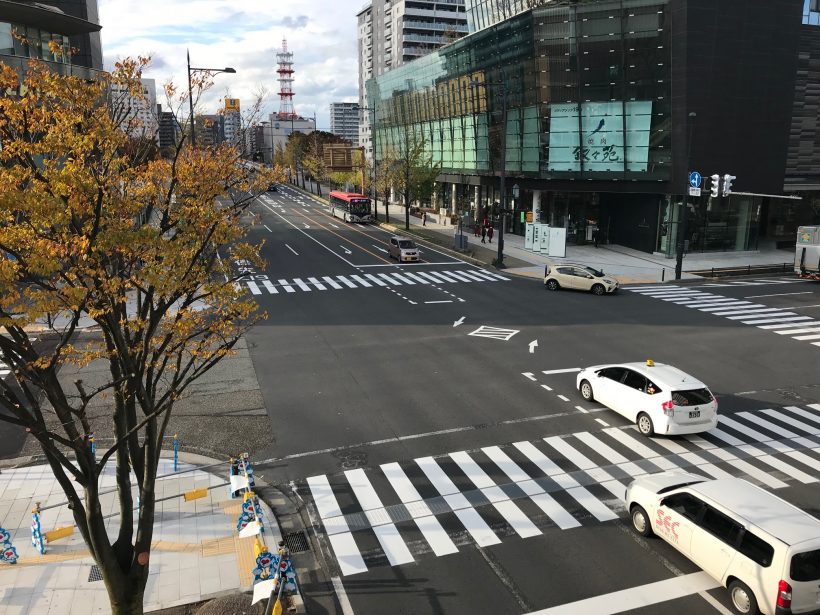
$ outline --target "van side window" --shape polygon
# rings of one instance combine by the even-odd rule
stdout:
[[[688,493],[682,492],[683,493],[674,494],[663,499],[661,505],[673,510],[688,519],[692,520],[696,520],[701,511],[705,506],[703,502],[694,496]]]
[[[764,567],[768,567],[772,562],[774,551],[772,546],[757,536],[748,531],[744,532],[739,546],[738,551],[753,561]]]
[[[815,550],[793,555],[790,567],[790,575],[791,579],[797,582],[811,582],[820,580],[820,550]]]
[[[731,546],[736,546],[742,527],[741,525],[722,513],[712,508],[707,506],[702,519],[699,525],[704,529],[708,531],[724,542]]]

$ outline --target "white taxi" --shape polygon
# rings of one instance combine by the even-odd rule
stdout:
[[[576,385],[584,400],[597,402],[617,412],[637,425],[640,432],[647,437],[655,434],[672,435],[697,433],[707,431],[717,426],[717,400],[705,384],[675,367],[648,360],[644,363],[609,364],[592,366],[582,370],[577,374]]]

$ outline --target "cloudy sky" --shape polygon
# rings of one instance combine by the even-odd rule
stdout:
[[[180,88],[186,88],[186,48],[190,49],[192,65],[198,67],[234,67],[238,73],[217,75],[198,112],[215,113],[226,92],[242,101],[243,111],[260,88],[266,89],[265,116],[279,109],[278,87],[275,55],[285,37],[294,57],[294,106],[297,113],[306,116],[316,115],[319,129],[329,129],[329,103],[340,101],[356,101],[358,94],[356,14],[365,4],[364,0],[141,0],[98,0],[103,50],[106,68],[111,68],[116,60],[129,56],[150,55],[153,62],[143,77],[157,79],[158,101],[167,109],[161,85],[170,79]]]

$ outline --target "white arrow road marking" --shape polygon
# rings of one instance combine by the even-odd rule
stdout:
[[[374,247],[382,252],[387,253],[387,250],[378,246],[374,244],[370,244]]]
[[[453,327],[456,327],[460,325],[465,321],[465,317],[463,315],[461,318],[453,323]]]
[[[345,253],[349,255],[353,253],[342,245],[340,243],[340,246]]]
[[[310,227],[307,223],[303,223],[303,227],[306,228],[310,228]]]
[[[287,244],[284,245],[293,253],[293,254],[298,256],[299,254],[291,247]]]
[[[534,353],[534,349],[538,346],[538,341],[536,340],[534,340],[529,343],[529,351],[531,354]]]
[[[338,229],[341,228],[336,225],[332,223],[328,223],[331,224],[329,225],[337,229]]]

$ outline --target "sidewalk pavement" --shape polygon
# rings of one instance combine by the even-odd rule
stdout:
[[[157,480],[156,497],[181,496],[157,503],[150,569],[144,600],[145,612],[187,604],[251,589],[255,559],[253,538],[239,538],[235,529],[243,500],[231,499],[228,488],[229,463],[180,452],[179,470],[192,471]],[[90,578],[94,562],[78,532],[47,545],[45,554],[40,555],[31,542],[31,509],[38,501],[42,507],[65,501],[65,496],[47,464],[1,470],[0,476],[0,526],[8,530],[19,557],[15,565],[0,563],[0,615],[35,613],[45,615],[103,614],[111,612],[104,582]],[[41,512],[42,532],[73,524],[72,515],[65,504]],[[273,514],[260,498],[266,530],[262,539],[273,552],[282,536]],[[114,513],[108,521],[109,536],[116,537],[118,524],[116,492],[100,496],[104,514]],[[100,481],[101,490],[115,486],[114,466],[109,463]],[[206,497],[185,502],[181,493],[210,486]],[[173,473],[173,459],[162,458],[157,475]],[[192,468],[215,463],[208,472]]]
[[[505,232],[504,237],[504,253],[507,273],[542,279],[545,265],[566,262],[575,262],[601,269],[618,280],[622,284],[667,282],[674,279],[676,260],[618,245],[599,245],[598,249],[591,245],[567,245],[565,258],[550,257],[524,249],[524,237]],[[788,263],[793,260],[792,251],[771,249],[754,252],[690,253],[683,260],[683,279],[696,280],[702,277],[686,272],[726,267],[739,267]],[[480,244],[480,238],[473,235],[472,228],[464,228],[463,233],[468,239],[468,247],[479,260],[489,264],[495,257],[497,248],[497,232],[493,243]],[[457,226],[438,222],[440,216],[428,213],[425,229],[439,233],[449,240],[459,231]],[[404,228],[404,207],[391,205],[389,209],[391,224]],[[420,217],[410,215],[410,227],[422,227],[422,221]],[[378,207],[379,219],[383,220],[384,205],[380,203]],[[786,268],[787,273],[791,273],[791,268]]]

